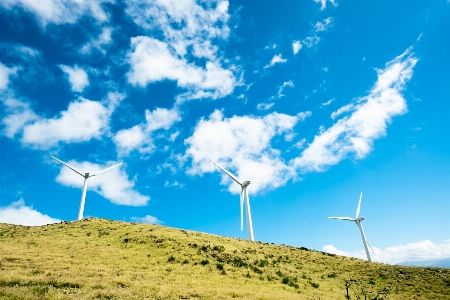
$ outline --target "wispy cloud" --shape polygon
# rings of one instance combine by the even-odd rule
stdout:
[[[333,19],[332,17],[328,17],[321,22],[317,22],[314,27],[314,31],[316,32],[320,32],[327,31],[329,27],[333,26]]]
[[[9,83],[9,77],[17,72],[18,68],[16,67],[9,68],[1,63],[0,64],[0,91],[1,89],[5,89],[8,87]]]
[[[113,40],[111,35],[113,30],[111,27],[104,27],[98,37],[96,38],[91,39],[91,41],[83,45],[80,50],[80,53],[85,54],[89,54],[94,50],[100,51],[101,53],[105,54],[105,46],[112,44]]]
[[[314,0],[314,2],[319,3],[321,4],[321,8],[319,9],[323,10],[327,8],[326,7],[327,1],[331,3],[332,5],[336,7],[337,5],[338,7],[338,5],[335,0]]]
[[[263,67],[265,68],[269,68],[273,66],[278,63],[283,63],[287,62],[287,59],[282,58],[282,55],[281,54],[275,55],[270,62],[270,63]]]
[[[163,225],[164,223],[164,222],[159,220],[155,217],[150,215],[147,215],[143,217],[131,217],[131,219],[133,222],[149,224],[156,224]]]
[[[25,200],[21,199],[15,202],[14,202],[9,205],[4,207],[0,207],[0,222],[5,223],[18,225],[33,226],[38,226],[60,222],[61,220],[54,218],[48,216],[39,212],[31,207],[26,206],[24,201]]]
[[[286,82],[285,82],[280,86],[277,94],[278,98],[284,97],[285,95],[284,96],[283,92],[286,87],[294,87],[294,85],[292,81],[290,80]]]
[[[335,99],[333,99],[335,98],[331,99],[321,104],[321,108],[327,106],[331,104]]]
[[[267,110],[273,107],[275,103],[258,103],[257,105],[257,109],[260,110]]]
[[[398,245],[389,247],[382,249],[372,246],[374,253],[371,253],[372,260],[376,262],[392,264],[399,264],[420,265],[424,262],[430,262],[445,259],[450,259],[450,240],[446,240],[439,244],[435,244],[428,240],[414,243],[409,243],[405,245]],[[365,250],[362,249],[358,251],[350,253],[339,250],[332,245],[327,245],[323,247],[323,251],[334,254],[365,259],[366,259],[366,255]]]
[[[89,16],[100,22],[106,21],[109,17],[107,12],[102,8],[103,4],[113,2],[113,0],[44,0],[40,1],[18,0],[8,0],[4,1],[0,1],[0,5],[7,9],[14,9],[15,7],[19,7],[34,15],[42,26],[45,27],[48,23],[63,24],[67,23],[72,24],[78,21],[82,16]]]
[[[386,64],[385,70],[377,70],[378,80],[367,96],[361,97],[351,104],[344,107],[343,111],[352,111],[351,115],[342,118],[329,128],[319,133],[298,158],[294,159],[293,165],[303,172],[322,171],[327,167],[336,164],[343,159],[351,156],[358,159],[363,158],[371,150],[373,141],[385,135],[387,126],[394,116],[404,114],[407,110],[406,102],[401,93],[407,82],[412,76],[417,59],[411,53],[411,47],[401,55]]]

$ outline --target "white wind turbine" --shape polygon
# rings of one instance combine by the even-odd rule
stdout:
[[[272,174],[272,173],[266,175],[253,180],[246,180],[241,183],[235,176],[215,162],[209,158],[208,159],[212,162],[224,172],[233,180],[241,186],[240,203],[240,209],[241,231],[243,231],[243,218],[244,204],[246,208],[246,216],[247,222],[248,236],[249,240],[254,241],[251,213],[249,199],[247,191],[247,187],[254,181],[262,178]]]
[[[118,166],[122,165],[124,163],[120,163],[111,167],[106,168],[102,170],[91,174],[89,173],[84,173],[84,174],[80,171],[66,163],[53,156],[51,157],[53,158],[67,167],[83,177],[84,179],[84,183],[81,197],[79,210],[78,215],[78,219],[76,220],[81,220],[83,217],[84,207],[86,194],[87,186],[87,182],[88,178],[96,176]]]
[[[327,218],[354,221],[357,225],[360,231],[368,261],[372,261],[371,258],[368,248],[368,245],[371,249],[373,253],[373,250],[368,242],[368,241],[365,236],[361,222],[364,218],[363,216],[359,217],[361,201],[362,199],[362,191],[361,193],[357,209],[355,218],[345,217],[329,217]]]

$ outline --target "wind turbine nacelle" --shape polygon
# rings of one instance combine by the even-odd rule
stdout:
[[[364,217],[362,216],[357,218],[356,217],[355,221],[360,221],[364,220]]]
[[[242,183],[242,187],[244,187],[250,185],[251,181],[247,180]]]

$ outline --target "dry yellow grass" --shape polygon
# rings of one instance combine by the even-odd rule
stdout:
[[[345,280],[352,279],[358,282],[351,287],[350,296],[355,299],[354,290],[359,294],[362,287],[370,288],[373,293],[386,287],[392,288],[387,299],[450,299],[450,269],[393,266],[327,254],[302,248],[275,245],[216,236],[155,225],[137,224],[97,219],[86,219],[78,222],[67,222],[39,227],[19,226],[0,224],[0,299],[249,299],[345,299]]]

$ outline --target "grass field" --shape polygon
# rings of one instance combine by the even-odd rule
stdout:
[[[450,299],[450,269],[394,266],[327,254],[302,248],[262,243],[223,237],[155,225],[129,223],[90,218],[74,222],[68,222],[38,227],[34,227],[0,224],[0,299],[231,299],[346,299],[346,284],[352,280],[349,290],[351,299],[364,299],[363,290],[368,299],[372,299],[385,288],[389,289],[388,294],[380,294],[377,300],[386,295],[386,299]]]

